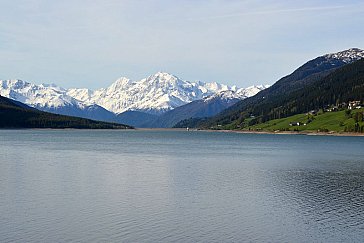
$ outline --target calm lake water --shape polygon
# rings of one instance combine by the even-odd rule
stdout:
[[[362,242],[364,238],[364,137],[345,137],[282,135],[262,135],[206,132],[157,131],[15,130],[0,130],[0,242],[246,242]]]

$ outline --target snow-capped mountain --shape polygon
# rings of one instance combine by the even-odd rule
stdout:
[[[47,85],[43,84],[39,85],[32,84],[21,80],[0,80],[0,93],[1,95],[30,105],[34,107],[43,107],[54,108],[62,106],[83,106],[83,103],[79,102],[73,98],[65,94],[66,90],[55,85]]]
[[[257,93],[263,86],[253,86],[246,89],[228,86],[214,82],[212,83],[184,81],[173,75],[166,73],[159,72],[139,81],[135,81],[125,78],[121,78],[117,80],[109,87],[93,91],[85,88],[81,89],[66,89],[53,84],[49,85],[44,84],[38,85],[20,80],[0,80],[0,95],[19,101],[38,109],[45,111],[67,115],[77,116],[99,120],[110,121],[115,121],[115,114],[119,114],[127,111],[140,111],[159,115],[163,113],[196,100],[200,100],[215,95],[226,95],[242,98],[248,97]]]
[[[358,48],[350,48],[352,49],[345,50],[340,52],[328,54],[323,56],[327,59],[334,59],[343,61],[345,63],[351,63],[360,59],[364,58],[364,50],[362,50]]]
[[[53,84],[49,85],[44,84],[38,85],[20,80],[0,80],[0,95],[26,104],[37,109],[49,112],[66,115],[88,118],[96,120],[113,121],[114,117],[114,114],[95,104],[86,104],[68,95],[67,94],[67,90],[58,86]]]
[[[224,90],[204,98],[202,99],[206,102],[207,102],[216,98],[219,98],[223,100],[229,100],[238,99],[240,100],[253,96],[262,90],[266,89],[267,88],[271,86],[269,85],[256,85],[245,88],[236,89]]]
[[[172,127],[182,120],[193,118],[210,117],[215,115],[227,108],[233,105],[239,101],[251,96],[270,86],[268,85],[260,85],[258,86],[251,86],[246,89],[224,90],[199,100],[196,100],[166,112],[159,116],[150,118],[144,120],[144,124],[139,122],[131,125],[143,127]],[[125,112],[120,115],[122,115],[127,112]]]
[[[115,113],[121,113],[129,110],[133,110],[147,112],[153,114],[159,114],[196,100],[212,95],[221,91],[236,89],[238,88],[217,83],[191,82],[182,80],[175,76],[167,73],[159,72],[139,81],[132,81],[126,78],[120,78],[109,87],[100,89],[95,91],[91,91],[86,89],[72,89],[67,92],[68,95],[87,104],[97,104]]]
[[[115,114],[120,114],[126,111],[138,111],[156,115],[160,115],[166,112],[189,103],[200,100],[207,102],[217,97],[221,100],[243,99],[253,96],[262,90],[268,87],[263,85],[244,88],[232,87],[214,82],[208,83],[197,81],[193,82],[184,80],[165,72],[160,72],[138,81],[133,81],[127,78],[120,78],[107,88],[102,88],[94,91],[87,89],[65,89],[56,85],[34,84],[20,80],[0,80],[0,95],[22,102],[28,105],[41,110],[62,114],[107,121],[115,121]],[[289,82],[289,86],[294,87],[302,85],[301,78],[308,74],[324,72],[325,74],[337,68],[360,59],[364,57],[364,51],[357,48],[353,48],[347,50],[322,56],[310,61],[292,75],[288,77],[293,80],[299,80],[296,82]],[[320,78],[319,74],[314,78]]]

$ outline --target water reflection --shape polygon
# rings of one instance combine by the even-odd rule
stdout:
[[[65,241],[187,242],[195,241],[214,242],[238,241],[297,242],[324,241],[330,242],[345,241],[361,241],[364,237],[364,181],[363,138],[252,135],[214,133],[157,132],[67,131],[34,131],[0,131],[0,241],[56,242]]]

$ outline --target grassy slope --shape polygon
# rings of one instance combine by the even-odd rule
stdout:
[[[280,119],[271,120],[267,122],[249,127],[243,130],[249,130],[274,131],[312,131],[325,131],[344,132],[351,128],[355,127],[355,121],[353,117],[347,116],[344,110],[343,111],[319,113],[318,115],[314,116],[310,116],[314,120],[305,126],[289,126],[290,122],[296,122],[307,123],[309,117],[306,114],[300,114]],[[364,109],[358,109],[352,111],[352,115],[358,112],[364,112]],[[364,126],[364,121],[359,122],[359,126]]]

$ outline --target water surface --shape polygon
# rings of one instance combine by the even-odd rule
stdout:
[[[301,136],[297,135],[267,135],[201,132],[169,131],[29,130],[0,130],[0,242],[194,242],[343,242],[361,242],[364,237],[364,137]]]

